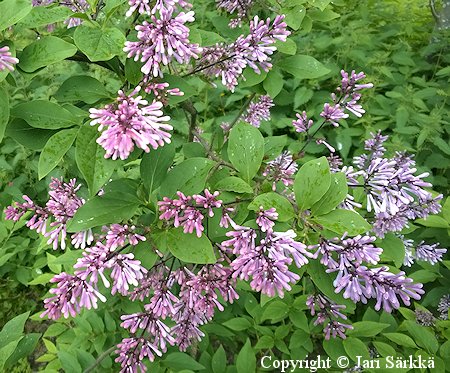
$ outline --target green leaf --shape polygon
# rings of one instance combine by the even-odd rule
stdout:
[[[104,194],[100,196],[95,196],[87,201],[84,205],[79,208],[73,217],[68,223],[67,228],[68,232],[76,232],[86,230],[93,227],[105,225],[111,223],[117,223],[131,218],[134,214],[141,202],[136,195],[137,184],[132,180],[126,179],[119,179],[111,182],[104,187]]]
[[[7,368],[13,368],[19,360],[20,360],[31,354],[33,352],[37,345],[41,336],[41,333],[28,333],[24,337],[20,339],[16,347],[13,352],[6,361],[5,366]]]
[[[62,367],[65,372],[77,373],[81,373],[82,369],[77,359],[75,354],[65,351],[58,351],[58,357],[61,363]]]
[[[211,365],[213,373],[225,373],[227,364],[226,354],[224,349],[222,345],[220,345],[212,357],[211,361]]]
[[[236,365],[237,373],[247,373],[256,371],[256,358],[254,350],[253,351],[249,338],[246,342],[237,356],[236,361]]]
[[[356,362],[358,358],[357,357],[361,357],[361,356],[365,359],[370,359],[367,347],[360,339],[351,337],[347,337],[343,342],[343,345],[345,350],[347,354],[352,360]]]
[[[31,11],[32,7],[31,2],[26,0],[3,0],[0,4],[0,32],[15,24],[26,16]]]
[[[274,347],[274,338],[268,335],[264,335],[260,337],[258,341],[254,347],[257,350],[266,350],[271,348]]]
[[[442,228],[446,229],[450,228],[450,224],[443,218],[439,216],[433,215],[431,215],[424,219],[418,219],[414,221],[417,222],[417,223],[427,227],[438,228]]]
[[[296,79],[315,79],[327,75],[331,71],[313,57],[305,55],[294,55],[296,56],[287,57],[283,59],[278,63],[278,67],[293,75]]]
[[[417,271],[410,274],[409,277],[415,281],[413,282],[426,283],[432,282],[434,281],[439,277],[440,277],[439,273],[433,272],[429,270],[422,269]]]
[[[19,337],[18,339],[12,341],[6,345],[0,348],[0,367],[1,371],[5,371],[2,369],[4,368],[7,361],[14,353],[19,343],[23,337]]]
[[[61,6],[59,7],[50,6],[52,7],[42,6],[35,6],[27,16],[21,20],[19,24],[24,27],[29,28],[36,28],[44,26],[65,20],[69,17],[74,13],[70,8]]]
[[[122,49],[126,39],[123,33],[117,28],[99,28],[89,27],[86,25],[81,25],[76,28],[74,35],[74,41],[76,45],[92,62],[99,61],[106,61],[112,59],[113,57],[122,53]]]
[[[175,154],[175,148],[172,143],[166,145],[155,150],[151,150],[150,152],[143,155],[140,167],[140,173],[143,183],[150,193],[150,194],[160,186],[167,174],[168,170],[172,164]]]
[[[404,334],[400,333],[383,333],[384,336],[390,340],[398,345],[403,347],[407,347],[416,349],[418,348],[413,339],[410,337]]]
[[[228,155],[230,160],[233,165],[242,175],[247,182],[250,182],[257,173],[261,165],[264,154],[264,139],[259,130],[251,125],[244,123],[239,123],[234,126],[230,132],[228,147]]]
[[[294,40],[293,40],[289,38],[285,41],[277,40],[275,44],[275,46],[279,52],[289,55],[295,55],[297,51],[297,45]]]
[[[396,356],[396,352],[395,348],[388,344],[383,342],[376,341],[372,341],[373,344],[380,356],[384,357],[389,356]]]
[[[238,193],[253,193],[253,190],[251,186],[243,180],[241,178],[233,176],[232,176],[221,179],[215,186],[215,190],[216,189],[220,191],[228,191]]]
[[[331,2],[331,0],[312,0],[310,1],[311,5],[312,5],[318,8],[322,11],[324,11],[326,8]]]
[[[306,10],[303,6],[299,5],[291,9],[282,9],[282,13],[286,15],[285,21],[289,27],[297,31],[300,27],[306,14]]]
[[[368,321],[359,321],[361,322],[356,322],[352,324],[354,330],[349,330],[346,334],[350,336],[357,337],[372,337],[377,335],[385,329],[390,326],[390,324]]]
[[[54,36],[45,36],[27,46],[19,56],[19,67],[26,72],[30,73],[42,68],[61,61],[74,55],[77,51],[77,49],[74,45]]]
[[[267,93],[271,98],[275,98],[281,91],[283,87],[284,82],[283,77],[279,69],[277,68],[273,68],[275,69],[270,70],[266,78],[263,82],[263,86]]]
[[[331,211],[339,205],[346,197],[348,192],[347,179],[344,173],[341,172],[331,173],[330,186],[327,191],[320,200],[313,205],[311,209],[312,214],[316,216],[326,214]]]
[[[11,115],[17,118],[20,118],[26,121],[32,127],[44,129],[57,129],[70,127],[76,125],[79,121],[72,113],[53,102],[41,100],[36,100],[27,102],[14,106],[11,111]]]
[[[55,168],[72,145],[75,140],[77,133],[78,129],[66,129],[58,132],[50,138],[44,147],[39,158],[38,168],[38,172],[39,180],[43,178]]]
[[[375,243],[376,246],[382,248],[383,252],[381,255],[381,260],[387,260],[385,259],[392,260],[395,264],[398,269],[403,263],[405,255],[405,246],[402,240],[393,233],[389,233],[381,240],[377,240]]]
[[[171,253],[177,258],[187,263],[206,264],[216,263],[216,257],[210,241],[205,235],[198,237],[194,234],[185,234],[182,227],[171,229],[166,233],[167,245]]]
[[[304,331],[300,329],[293,332],[291,336],[289,344],[289,348],[290,350],[297,349],[304,346],[306,343],[310,342],[310,340],[309,333]]]
[[[245,318],[241,317],[237,317],[226,321],[221,324],[231,329],[236,331],[240,331],[248,329],[251,325],[250,321]]]
[[[10,343],[19,339],[22,335],[24,329],[25,323],[29,316],[30,312],[26,312],[17,316],[10,320],[5,324],[0,332],[0,349],[4,347]]]
[[[54,130],[46,130],[34,128],[28,125],[24,120],[18,118],[14,118],[8,125],[6,129],[5,135],[12,138],[25,147],[32,150],[41,150],[45,145],[50,137],[57,132]]]
[[[287,142],[287,138],[286,134],[281,136],[273,136],[265,137],[264,139],[265,143],[264,147],[265,151],[264,155],[268,160],[272,160],[281,154],[281,153]]]
[[[262,321],[270,319],[271,320],[280,320],[288,316],[289,310],[289,306],[285,303],[284,302],[279,300],[276,300],[271,302],[266,306],[261,319]]]
[[[295,179],[293,188],[298,206],[303,210],[308,209],[321,199],[326,193],[330,186],[331,180],[331,176],[328,162],[325,157],[321,157],[321,158],[310,161],[303,165],[298,172]]]
[[[367,232],[371,229],[371,225],[367,223],[367,221],[357,213],[353,211],[342,209],[336,209],[325,215],[314,218],[314,221],[319,224],[324,228],[336,233],[342,236],[346,232],[349,236],[353,236]]]
[[[0,143],[2,142],[5,132],[9,119],[10,112],[9,105],[9,99],[8,94],[4,87],[0,85]]]
[[[54,96],[59,102],[75,102],[82,101],[89,104],[92,104],[103,98],[107,98],[112,95],[105,89],[104,85],[94,78],[89,76],[74,76],[65,80]]]
[[[209,172],[214,165],[214,162],[205,158],[189,158],[170,170],[160,187],[160,195],[170,197],[176,196],[175,195],[178,190],[187,195],[191,195],[196,193],[200,193],[203,189]]]
[[[185,353],[179,352],[174,352],[165,356],[165,358],[161,361],[162,365],[172,369],[175,371],[179,371],[185,369],[194,370],[192,371],[197,371],[205,369],[205,367],[194,360],[192,357]]]
[[[284,222],[289,220],[295,216],[295,213],[291,203],[284,197],[274,192],[271,192],[259,195],[248,205],[248,210],[259,211],[261,206],[266,210],[274,207],[279,215],[277,221]]]
[[[84,125],[77,134],[75,158],[78,168],[82,174],[88,185],[91,196],[95,195],[99,190],[110,178],[115,168],[117,163],[110,159],[104,159],[105,150],[96,143],[98,132],[96,128],[89,125]]]
[[[48,284],[50,281],[54,276],[54,274],[50,273],[45,273],[40,275],[28,283],[28,285],[39,285]]]

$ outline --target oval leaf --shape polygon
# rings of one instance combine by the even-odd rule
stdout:
[[[11,109],[11,114],[13,117],[24,119],[31,127],[46,129],[57,129],[70,127],[76,125],[79,121],[72,113],[55,103],[42,100],[37,100],[28,102],[17,105]]]
[[[288,57],[282,59],[278,64],[280,68],[291,74],[296,78],[301,79],[313,79],[321,77],[329,73],[331,71],[321,63],[314,58],[310,56],[304,55],[296,55]]]
[[[211,264],[216,262],[216,258],[210,241],[204,234],[200,238],[193,234],[187,234],[183,233],[183,228],[179,227],[179,228],[172,229],[167,232],[167,247],[174,256],[184,262],[200,264]]]
[[[54,36],[46,36],[38,40],[27,46],[19,56],[19,62],[18,66],[23,70],[30,73],[35,71],[41,68],[63,60],[74,55],[77,51],[77,49],[74,45]]]
[[[121,54],[123,46],[126,40],[124,35],[118,28],[97,28],[89,27],[85,25],[81,25],[76,28],[74,35],[74,40],[76,45],[92,62],[99,61],[105,61],[109,60],[115,56]]]
[[[325,228],[340,235],[346,233],[350,236],[353,236],[364,233],[370,230],[371,226],[362,216],[357,213],[353,211],[341,209],[337,209],[332,211],[328,214],[317,217],[313,220]]]
[[[9,105],[9,99],[8,94],[4,87],[0,87],[0,142],[2,142],[9,119],[10,114]]]
[[[175,154],[175,147],[171,143],[143,155],[140,167],[140,172],[143,183],[150,193],[150,194],[160,186],[167,174],[168,169],[172,165]]]
[[[306,163],[301,167],[296,176],[293,188],[298,206],[302,209],[308,209],[321,199],[326,193],[330,186],[331,180],[331,176],[328,162],[325,157],[321,157],[321,158],[310,161]]]
[[[261,165],[264,154],[264,139],[259,130],[251,125],[244,123],[239,123],[233,127],[230,133],[228,147],[228,155],[230,160],[233,165],[242,175],[244,179],[248,182],[256,175]]]
[[[69,129],[65,130],[62,130],[58,132],[50,138],[44,147],[41,154],[39,158],[38,168],[38,172],[39,180],[43,178],[55,168],[72,145],[76,137],[77,133],[77,129]]]
[[[241,178],[233,176],[230,176],[225,178],[221,180],[215,185],[215,189],[219,190],[220,191],[228,191],[238,193],[253,193],[253,190],[251,186],[243,180]]]
[[[89,76],[75,76],[69,78],[63,83],[54,96],[59,102],[73,102],[82,101],[89,104],[92,104],[96,102],[100,99],[110,97],[110,93],[104,88],[104,85],[94,78]]]
[[[312,206],[311,211],[313,215],[322,215],[326,214],[338,206],[346,197],[348,192],[347,179],[344,173],[340,172],[336,173],[331,173],[330,186],[327,191],[319,201]]]
[[[294,217],[295,213],[293,208],[290,202],[284,197],[278,194],[273,192],[269,192],[258,196],[249,204],[248,209],[255,211],[259,211],[261,205],[265,210],[272,208],[275,208],[278,214],[278,221],[283,222],[287,221]]]

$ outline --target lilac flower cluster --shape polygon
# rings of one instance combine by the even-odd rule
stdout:
[[[256,16],[250,22],[250,33],[246,36],[242,35],[233,43],[229,45],[221,44],[216,44],[215,46],[204,48],[199,61],[196,71],[202,71],[207,77],[212,78],[221,77],[222,83],[224,85],[233,92],[238,83],[238,78],[242,76],[244,69],[248,66],[253,69],[255,73],[260,74],[261,70],[266,71],[270,70],[272,66],[270,57],[276,50],[274,44],[276,40],[285,41],[287,37],[290,33],[284,20],[284,15],[278,15],[272,23],[269,18],[265,21],[260,19]]]
[[[60,179],[52,178],[49,188],[49,199],[44,207],[39,206],[26,195],[23,196],[25,203],[18,203],[7,207],[5,211],[6,219],[10,220],[17,221],[28,212],[32,213],[31,217],[27,222],[27,227],[38,232],[48,238],[47,244],[52,245],[55,251],[59,246],[63,251],[66,247],[66,240],[67,232],[66,225],[69,219],[73,217],[75,213],[86,201],[76,194],[81,185],[76,185],[76,179],[71,179],[69,183],[65,183]],[[93,236],[91,230],[71,234],[71,238],[73,246],[83,248],[90,244],[93,240]]]
[[[20,62],[17,58],[13,57],[12,56],[10,51],[9,46],[4,46],[0,48],[0,71],[2,71],[6,69],[10,71],[14,71],[14,65],[15,65]]]
[[[197,236],[201,237],[204,230],[203,222],[206,212],[210,218],[214,216],[213,208],[218,208],[222,207],[222,201],[217,199],[220,193],[216,191],[212,194],[209,190],[205,189],[203,195],[186,196],[181,192],[177,192],[179,199],[171,199],[167,197],[163,197],[163,201],[158,202],[159,210],[161,212],[160,219],[168,221],[173,220],[174,227],[183,227],[184,233],[191,233],[195,230]],[[229,217],[226,211],[222,215],[220,225],[224,227],[228,227]]]
[[[162,103],[165,106],[168,102],[168,96],[182,96],[185,94],[178,88],[174,88],[168,89],[169,84],[165,82],[160,82],[160,83],[150,80],[148,76],[145,76],[142,85],[145,92],[149,94],[153,94],[155,100]]]
[[[230,239],[222,242],[221,246],[224,252],[235,254],[236,258],[230,263],[233,272],[232,277],[247,280],[251,279],[250,286],[254,290],[270,296],[278,295],[283,298],[285,290],[291,291],[290,283],[295,283],[300,277],[295,273],[288,270],[293,261],[298,268],[304,266],[312,256],[305,245],[294,240],[296,236],[295,231],[278,232],[272,231],[278,216],[274,208],[265,210],[261,207],[256,220],[259,230],[237,225],[233,222],[230,223],[234,229],[226,234]]]
[[[267,177],[269,181],[272,181],[272,190],[276,192],[276,183],[281,182],[287,187],[294,184],[294,176],[297,171],[298,167],[297,163],[293,161],[293,157],[288,151],[284,151],[282,154],[273,160],[267,163],[267,165],[263,172],[263,176]]]
[[[181,64],[188,64],[191,58],[197,58],[202,49],[196,44],[189,43],[189,35],[190,31],[186,24],[194,21],[194,11],[176,13],[176,9],[172,7],[167,9],[162,7],[159,14],[159,18],[154,15],[151,16],[151,22],[144,21],[142,25],[136,26],[138,42],[126,41],[124,49],[128,58],[134,57],[135,62],[139,60],[144,63],[141,70],[145,75],[151,75],[155,77],[163,76],[162,67],[168,65],[174,60]]]
[[[324,329],[325,339],[328,340],[332,337],[335,338],[338,336],[343,339],[347,338],[344,332],[348,329],[353,329],[353,326],[340,322],[339,319],[347,320],[347,317],[341,311],[347,308],[343,305],[339,305],[337,304],[327,297],[320,294],[316,295],[310,295],[307,299],[306,304],[310,310],[312,316],[318,315],[313,325],[326,324]]]
[[[270,121],[270,108],[274,106],[273,101],[268,95],[264,95],[259,97],[258,101],[251,102],[247,109],[246,114],[241,118],[246,122],[258,128],[260,127],[261,121]]]
[[[217,6],[220,9],[225,9],[228,13],[232,14],[236,13],[236,18],[232,19],[229,24],[230,28],[234,28],[242,26],[243,19],[248,18],[249,11],[254,1],[252,0],[216,0]]]
[[[132,300],[138,299],[142,301],[149,299],[142,312],[122,316],[122,327],[128,329],[133,336],[125,339],[119,344],[117,352],[120,356],[115,360],[121,364],[122,368],[121,372],[137,371],[138,367],[142,373],[147,370],[141,360],[146,356],[150,361],[166,352],[168,345],[176,345],[181,351],[185,351],[193,342],[200,341],[205,334],[198,328],[212,319],[216,309],[222,312],[224,308],[219,300],[218,295],[219,293],[224,301],[232,303],[238,296],[235,290],[236,282],[231,276],[232,272],[230,268],[226,267],[220,261],[215,264],[203,266],[196,274],[186,267],[181,267],[174,271],[162,263],[155,266],[148,272],[131,295]],[[171,319],[175,326],[170,327],[162,320]],[[141,332],[139,337],[135,334],[139,329]],[[173,293],[178,287],[177,296]]]
[[[137,10],[139,14],[144,14],[151,15],[161,12],[175,9],[176,5],[184,9],[189,9],[193,6],[191,4],[183,0],[156,0],[152,7],[149,0],[129,0],[129,5],[130,7],[126,14],[127,17],[129,17]]]
[[[389,272],[389,268],[384,266],[377,268],[369,268],[364,265],[366,263],[374,265],[378,264],[382,250],[374,246],[375,237],[365,236],[357,236],[352,238],[327,240],[322,238],[317,246],[318,250],[314,256],[321,256],[320,262],[327,267],[326,273],[338,272],[337,276],[333,283],[338,293],[344,290],[343,294],[344,298],[348,298],[355,302],[367,303],[368,299],[376,299],[375,309],[380,311],[381,307],[388,313],[400,307],[400,299],[405,305],[410,306],[410,298],[418,300],[423,293],[422,284],[412,284],[413,280],[406,277],[404,271],[396,274]]]
[[[354,69],[350,74],[341,69],[342,80],[341,81],[341,86],[337,88],[337,94],[333,92],[331,96],[334,103],[325,103],[323,110],[320,115],[327,122],[336,127],[339,127],[339,121],[348,117],[348,114],[344,112],[346,110],[354,114],[355,116],[360,117],[366,112],[358,102],[361,97],[360,90],[374,87],[372,83],[362,84],[357,84],[357,82],[365,78],[365,74],[361,72],[357,74]]]
[[[442,199],[442,195],[435,197],[424,188],[431,188],[431,184],[422,180],[430,174],[426,173],[415,175],[416,171],[414,159],[398,151],[393,158],[384,157],[385,151],[383,144],[389,137],[378,134],[372,134],[372,138],[365,142],[365,149],[369,152],[353,159],[356,170],[348,169],[347,177],[351,178],[350,187],[363,187],[367,196],[367,211],[375,213],[374,224],[374,233],[379,237],[384,237],[385,233],[390,231],[397,232],[408,226],[408,221],[418,218],[425,218],[430,214],[437,214],[441,208],[438,202]],[[358,179],[363,179],[359,183]]]
[[[415,260],[420,261],[424,261],[434,265],[443,260],[443,256],[447,253],[447,249],[443,248],[439,248],[439,243],[429,245],[422,241],[416,246],[414,254],[413,251],[414,242],[411,240],[405,239],[401,236],[403,238],[403,242],[405,246],[405,252],[404,265],[409,267],[413,264]]]
[[[138,281],[143,278],[147,270],[141,266],[140,261],[135,259],[133,253],[123,253],[122,250],[128,245],[135,245],[140,241],[146,241],[145,237],[135,232],[135,227],[122,226],[118,224],[114,224],[109,227],[105,227],[105,234],[99,237],[95,245],[87,248],[83,252],[83,256],[79,258],[74,266],[76,272],[72,275],[64,272],[54,277],[51,282],[57,284],[56,288],[50,290],[52,297],[45,299],[44,306],[46,310],[40,316],[58,320],[62,315],[66,318],[76,315],[83,308],[97,308],[98,300],[105,302],[106,298],[98,289],[99,277],[106,288],[111,287],[111,295],[118,293],[128,296],[131,286],[138,286]],[[108,280],[105,275],[105,271],[110,271]]]
[[[163,104],[158,101],[154,101],[149,106],[147,100],[143,99],[142,96],[136,96],[141,87],[137,87],[128,96],[121,90],[116,103],[107,105],[102,109],[90,108],[91,125],[99,125],[98,131],[102,131],[105,126],[105,129],[96,142],[106,150],[105,158],[120,159],[125,160],[134,149],[135,145],[146,152],[150,151],[149,145],[154,149],[170,142],[171,135],[168,131],[173,130],[172,126],[165,122],[170,120],[170,116],[164,116],[161,110]]]

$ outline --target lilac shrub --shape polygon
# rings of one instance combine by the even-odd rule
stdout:
[[[261,303],[295,296],[314,319],[309,331],[322,333],[324,340],[345,339],[353,328],[350,315],[356,307],[391,313],[421,299],[427,290],[408,270],[419,262],[432,266],[444,261],[447,250],[438,243],[410,236],[416,221],[422,222],[441,211],[442,196],[433,193],[428,172],[420,172],[411,154],[389,151],[389,136],[375,131],[364,143],[364,151],[349,161],[340,158],[331,133],[366,112],[362,105],[365,90],[373,88],[363,72],[341,70],[341,84],[317,112],[291,113],[289,122],[293,146],[286,149],[286,140],[276,136],[264,139],[260,131],[262,121],[269,127],[276,118],[277,107],[268,90],[252,92],[233,120],[209,128],[208,118],[199,119],[198,110],[202,103],[193,102],[193,89],[184,79],[197,75],[208,89],[216,89],[215,79],[219,78],[223,85],[219,90],[235,92],[248,72],[261,75],[272,70],[277,48],[291,34],[284,14],[265,19],[251,13],[254,1],[216,1],[217,8],[233,15],[229,27],[243,29],[235,40],[199,45],[194,31],[195,7],[183,0],[130,0],[125,16],[130,25],[122,47],[127,59],[124,67],[117,57],[104,59],[123,68],[122,84],[115,99],[98,87],[92,92],[101,92],[99,99],[84,98],[78,107],[70,104],[59,108],[65,133],[70,141],[49,142],[41,153],[39,178],[47,176],[64,156],[57,147],[70,149],[76,138],[76,163],[85,182],[52,177],[45,205],[26,195],[5,209],[5,218],[43,235],[46,245],[77,254],[73,267],[67,266],[50,280],[52,287],[39,316],[54,319],[76,317],[86,310],[101,308],[102,303],[120,301],[131,305],[120,316],[123,339],[114,349],[122,372],[146,372],[148,365],[174,349],[193,351],[206,335],[206,325],[232,305],[253,298]],[[96,23],[102,7],[91,8],[87,2],[77,1],[68,7]],[[18,62],[7,47],[0,48],[0,70],[12,71]],[[441,319],[448,319],[449,295],[441,297],[438,308]],[[415,312],[419,325],[435,326],[435,316]],[[67,27],[75,27],[74,40],[83,28],[80,18],[70,19]],[[327,156],[314,159],[306,152],[311,145]],[[53,168],[45,173],[42,166],[56,151]],[[98,62],[88,45],[81,49],[90,62]],[[38,128],[60,129],[45,123],[36,125],[32,117],[24,117]],[[186,116],[188,128],[181,128],[179,117]],[[84,109],[86,123],[76,122]]]

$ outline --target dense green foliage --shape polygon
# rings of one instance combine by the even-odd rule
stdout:
[[[258,75],[249,70],[233,95],[217,81],[217,89],[196,75],[164,74],[164,80],[185,92],[185,96],[171,96],[167,110],[174,128],[172,143],[147,154],[137,148],[126,161],[104,159],[104,150],[96,143],[97,129],[88,125],[89,107],[101,107],[115,99],[118,88],[133,88],[141,78],[139,64],[125,58],[122,48],[133,19],[123,17],[128,7],[123,0],[106,0],[96,22],[85,17],[85,24],[68,30],[61,22],[69,15],[62,7],[50,7],[46,13],[28,9],[26,0],[2,0],[0,8],[0,34],[21,59],[16,71],[8,75],[0,71],[0,196],[1,211],[24,194],[45,204],[51,177],[77,178],[84,185],[80,192],[87,201],[68,226],[69,233],[127,220],[144,225],[156,224],[157,202],[164,196],[173,197],[178,189],[189,195],[201,192],[206,184],[222,192],[224,201],[245,200],[239,211],[239,224],[250,219],[260,206],[278,208],[280,229],[286,230],[298,212],[286,199],[273,191],[260,172],[261,165],[287,149],[300,159],[299,181],[293,186],[299,210],[311,209],[314,222],[337,234],[359,235],[368,229],[365,219],[334,208],[344,199],[327,193],[331,181],[324,147],[311,142],[305,147],[305,135],[295,133],[292,124],[296,112],[307,111],[309,117],[317,118],[337,84],[340,69],[364,71],[375,88],[363,96],[365,116],[344,121],[339,128],[326,127],[319,132],[348,164],[352,157],[364,153],[363,140],[378,130],[390,136],[386,146],[388,153],[406,150],[414,154],[419,172],[430,172],[429,178],[435,192],[450,195],[449,95],[450,61],[447,32],[437,29],[427,1],[324,0],[296,1],[259,0],[253,11],[262,17],[284,12],[292,34],[286,43],[278,43],[272,71]],[[332,278],[316,260],[296,271],[303,278],[282,298],[270,298],[253,291],[245,281],[237,283],[241,297],[201,328],[207,335],[184,354],[173,347],[148,367],[151,372],[185,372],[244,373],[263,370],[259,359],[269,354],[281,359],[302,359],[319,354],[333,358],[348,356],[354,366],[357,356],[368,356],[374,349],[383,356],[433,356],[437,372],[450,371],[450,321],[436,320],[433,326],[418,325],[415,311],[427,309],[437,317],[437,304],[450,289],[450,261],[448,257],[436,265],[420,262],[407,270],[408,276],[423,284],[426,291],[421,300],[391,313],[375,312],[373,306],[353,303],[333,291]],[[0,370],[82,372],[92,366],[99,372],[118,372],[112,351],[127,333],[119,327],[121,315],[140,311],[140,306],[124,297],[111,297],[96,310],[84,310],[77,317],[50,322],[39,317],[51,277],[63,271],[73,272],[73,264],[81,255],[79,250],[53,251],[45,238],[25,227],[25,218],[15,223],[0,217],[0,327]],[[208,220],[217,227],[201,239],[158,225],[149,241],[159,249],[189,263],[211,263],[216,260],[211,244],[222,241],[225,233],[216,216]],[[304,301],[316,288],[345,305],[354,330],[347,332],[348,338],[324,340],[321,326],[315,326]],[[213,1],[195,0],[196,22],[191,30],[191,41],[204,46],[235,39],[243,31],[229,28],[226,15],[218,13]],[[444,200],[441,214],[415,222],[403,231],[416,241],[426,240],[450,247],[450,200]],[[234,127],[225,146],[221,123],[238,120],[242,107],[256,94],[268,94],[275,100],[270,119],[258,129],[239,123]],[[383,260],[400,269],[404,257],[403,243],[391,234],[377,243],[385,249]],[[201,142],[190,142],[190,104],[194,107],[202,136],[215,153]],[[135,256],[149,269],[158,259],[147,243],[136,246]],[[217,165],[217,154],[236,170],[233,174]],[[298,237],[313,240],[306,228],[301,226]],[[14,5],[11,16],[3,17],[2,7]],[[58,22],[54,32],[48,32],[45,25]],[[99,1],[90,1],[94,12]],[[423,370],[397,369],[402,372]]]

